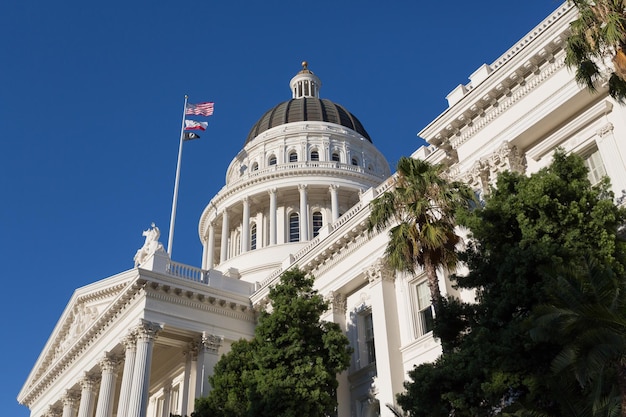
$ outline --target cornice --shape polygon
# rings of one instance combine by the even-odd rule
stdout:
[[[575,18],[576,10],[572,5],[566,3],[561,6],[525,37],[496,61],[489,66],[490,72],[484,80],[478,80],[477,85],[471,82],[463,88],[466,93],[418,134],[431,144],[446,149],[455,149],[512,105],[530,92],[542,82],[564,66],[564,44],[569,32],[569,22]]]
[[[111,304],[64,352],[56,361],[46,366],[42,366],[54,356],[54,348],[65,339],[57,338],[47,351],[46,358],[42,363],[37,365],[38,370],[20,392],[18,399],[20,403],[28,406],[53,384],[56,379],[73,365],[82,355],[114,321],[132,302],[142,289],[142,285],[139,281],[133,280],[122,285],[125,289]]]
[[[145,287],[147,297],[167,302],[234,318],[251,322],[254,322],[255,318],[251,303],[248,297],[239,297],[239,301],[234,301],[232,295],[209,287],[211,294],[203,293],[199,291],[187,290],[170,286],[172,285],[156,282],[147,282]]]

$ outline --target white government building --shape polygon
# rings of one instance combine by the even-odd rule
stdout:
[[[341,324],[354,349],[350,368],[339,376],[338,417],[368,417],[391,414],[384,404],[394,403],[408,372],[417,364],[435,359],[441,352],[425,320],[430,314],[429,296],[422,276],[407,276],[385,269],[382,257],[387,241],[385,232],[369,238],[365,227],[371,201],[390,187],[390,167],[359,120],[342,106],[319,96],[321,80],[304,65],[290,82],[292,98],[267,111],[251,129],[243,148],[229,165],[225,185],[211,200],[200,217],[198,232],[204,249],[200,268],[172,261],[159,242],[158,228],[145,231],[146,243],[136,254],[136,267],[76,290],[59,320],[17,398],[31,410],[31,417],[162,417],[191,414],[195,398],[209,393],[207,377],[220,357],[236,340],[253,336],[256,309],[263,305],[269,289],[284,271],[295,265],[316,276],[316,288],[332,302],[324,319]],[[530,173],[548,165],[556,146],[585,157],[593,180],[609,175],[618,203],[622,204],[626,187],[626,108],[609,97],[603,85],[595,95],[578,85],[564,63],[564,46],[576,9],[565,3],[491,64],[480,67],[446,97],[450,107],[417,134],[430,144],[415,151],[413,157],[447,165],[452,176],[464,180],[481,193],[486,193],[500,171],[509,170]],[[443,294],[456,293],[443,273],[439,283]]]

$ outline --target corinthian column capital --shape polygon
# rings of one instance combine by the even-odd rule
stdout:
[[[223,337],[217,335],[209,334],[203,332],[198,345],[200,349],[213,353],[217,353],[223,342]]]
[[[388,281],[393,282],[395,278],[395,271],[388,265],[387,261],[383,258],[378,258],[374,263],[365,269],[365,274],[367,278],[370,283],[374,283],[380,281]]]
[[[164,328],[162,324],[152,322],[142,319],[140,325],[135,328],[135,331],[137,336],[137,340],[154,340],[159,332]]]
[[[69,407],[74,408],[78,406],[80,399],[80,392],[76,390],[67,389],[61,398],[62,403],[64,407]]]

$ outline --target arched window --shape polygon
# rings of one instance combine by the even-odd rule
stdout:
[[[257,228],[256,223],[254,223],[251,225],[250,232],[251,233],[250,240],[250,246],[251,250],[255,250],[257,247]]]
[[[289,242],[299,242],[300,238],[299,231],[299,217],[298,213],[291,213],[289,217]]]
[[[298,157],[296,152],[294,151],[293,151],[289,153],[289,162],[296,162],[298,161]]]
[[[315,237],[318,235],[323,223],[322,213],[318,211],[316,211],[312,213],[313,233],[313,237]]]
[[[268,160],[268,165],[272,166],[277,164],[277,159],[275,155],[271,155]]]
[[[258,163],[256,162],[255,162],[252,164],[251,171],[257,171],[259,167]]]
[[[351,162],[352,165],[357,166],[359,165],[358,160],[356,157],[352,157]]]
[[[331,160],[336,162],[340,162],[340,156],[338,152],[333,152],[331,156]]]
[[[319,152],[316,150],[312,150],[310,156],[310,160],[313,161],[319,161]]]

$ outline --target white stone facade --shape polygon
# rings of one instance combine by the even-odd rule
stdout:
[[[394,403],[410,368],[439,356],[440,348],[429,331],[429,305],[422,295],[424,276],[410,277],[386,269],[381,259],[387,242],[385,233],[370,236],[365,232],[370,202],[389,187],[390,168],[374,144],[355,131],[337,123],[304,120],[271,127],[247,143],[228,168],[225,185],[200,215],[199,234],[204,250],[200,269],[172,261],[154,239],[155,228],[145,232],[147,247],[137,252],[137,267],[76,290],[17,398],[31,410],[31,416],[96,417],[166,417],[170,414],[191,414],[194,399],[210,391],[206,379],[220,355],[229,350],[231,342],[254,335],[255,309],[263,307],[269,288],[285,270],[295,265],[316,276],[316,287],[332,304],[324,319],[336,322],[344,329],[354,349],[351,367],[339,377],[339,417],[366,417],[391,414],[383,404]],[[580,87],[564,64],[564,43],[576,11],[565,3],[497,60],[474,71],[468,84],[461,85],[448,95],[449,108],[418,133],[430,144],[415,151],[412,156],[447,165],[452,176],[464,180],[481,194],[487,194],[498,173],[507,170],[530,173],[548,165],[556,146],[585,157],[595,179],[608,174],[619,204],[626,188],[626,108],[609,98],[603,85],[595,95]],[[319,97],[321,80],[305,69],[291,79],[292,98]],[[440,280],[441,293],[470,298],[469,294],[457,294],[443,274]]]

